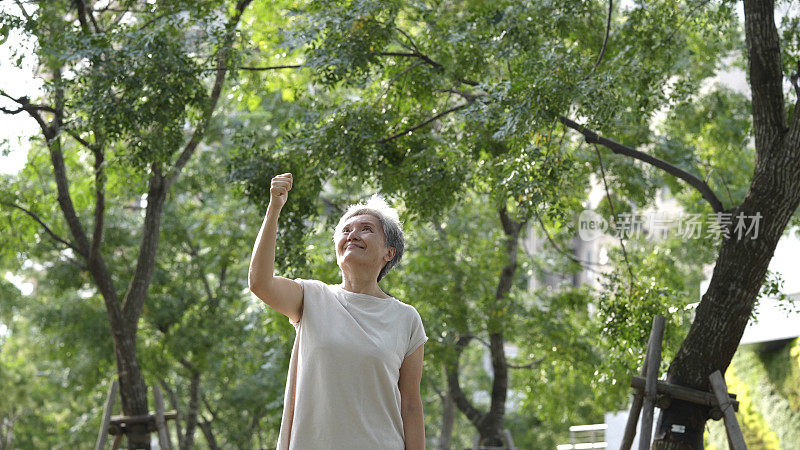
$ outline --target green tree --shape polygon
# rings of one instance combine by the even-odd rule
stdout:
[[[772,251],[800,203],[800,189],[797,184],[800,119],[782,92],[784,76],[797,85],[797,19],[790,14],[782,21],[780,34],[775,24],[773,1],[745,1],[744,47],[731,3],[646,2],[621,9],[597,2],[528,3],[492,1],[418,3],[362,1],[310,1],[288,35],[286,44],[305,51],[305,65],[315,70],[317,83],[344,93],[291,136],[297,154],[329,155],[348,176],[374,176],[384,191],[401,193],[409,209],[425,214],[456,202],[465,183],[499,190],[498,198],[514,198],[522,211],[545,211],[546,218],[567,221],[581,189],[564,189],[564,179],[586,177],[585,163],[595,160],[591,145],[582,149],[554,144],[561,129],[574,128],[591,144],[607,147],[620,156],[605,161],[615,190],[634,205],[647,205],[665,176],[676,177],[697,193],[694,201],[707,203],[701,211],[743,217],[761,217],[758,239],[726,238],[719,244],[714,274],[689,332],[669,368],[670,382],[704,390],[710,372],[728,367],[760,289]],[[657,110],[702,100],[695,94],[729,52],[742,56],[749,66],[754,169],[743,198],[725,205],[703,175],[710,157],[714,167],[728,164],[724,149],[716,154],[699,145],[674,149],[669,161],[635,149],[657,139],[648,126]],[[676,402],[662,416],[657,447],[702,446],[702,427],[708,416],[704,407]],[[688,432],[680,436],[669,432],[673,424],[684,424]],[[614,135],[622,144],[597,134]],[[578,116],[596,132],[576,122]],[[599,161],[590,168],[601,172]],[[588,186],[586,178],[574,184]]]
[[[143,316],[144,364],[148,373],[163,386],[180,419],[178,437],[180,448],[193,448],[194,433],[199,427],[210,446],[259,447],[276,437],[282,406],[284,378],[289,356],[277,352],[285,347],[278,339],[287,334],[288,322],[282,327],[263,319],[264,305],[243,290],[253,235],[257,232],[251,219],[257,215],[254,207],[241,197],[236,197],[227,182],[223,154],[224,142],[201,152],[186,168],[187,173],[176,184],[179,195],[166,206],[162,233],[163,241],[158,258],[148,305]]]
[[[147,414],[147,390],[137,356],[136,335],[154,270],[161,224],[168,193],[202,141],[223,88],[230,64],[235,60],[236,27],[249,1],[176,2],[140,5],[130,2],[118,2],[102,7],[82,0],[38,3],[35,8],[16,1],[17,15],[4,11],[0,17],[4,35],[15,29],[35,41],[34,53],[44,85],[44,94],[37,100],[0,90],[8,105],[2,108],[3,114],[27,114],[40,126],[40,137],[49,155],[48,180],[39,198],[12,185],[2,191],[3,211],[19,222],[23,218],[39,227],[29,235],[43,231],[60,246],[49,253],[73,260],[92,283],[92,289],[103,299],[113,342],[124,414],[129,415]],[[146,201],[145,216],[130,238],[138,234],[139,246],[133,255],[120,255],[104,244],[110,217],[131,201]],[[134,426],[128,436],[130,447],[149,448],[149,433]],[[113,182],[126,179],[145,189],[132,198],[128,189],[114,189]]]
[[[508,236],[501,217],[482,193],[468,193],[464,203],[431,221],[412,224],[408,239],[413,246],[402,271],[397,276],[404,297],[413,300],[427,320],[427,331],[430,339],[427,352],[434,363],[426,377],[431,387],[442,400],[444,412],[452,402],[454,411],[443,415],[438,438],[439,448],[450,448],[455,409],[461,411],[471,427],[484,437],[505,429],[511,431],[515,444],[523,448],[542,448],[556,445],[558,436],[569,426],[563,415],[578,420],[596,420],[607,402],[586,400],[582,395],[595,400],[609,394],[609,389],[598,389],[593,394],[585,375],[593,372],[600,355],[586,307],[590,297],[586,290],[559,287],[530,291],[527,286],[530,277],[538,278],[536,258],[552,258],[552,252],[543,251],[533,256],[521,247],[522,236]],[[470,359],[470,350],[487,350],[491,357],[491,370],[484,374],[480,362]],[[556,388],[547,382],[554,379],[554,372],[558,373],[558,387],[573,394],[555,398],[541,393]],[[478,389],[488,394],[487,402],[475,401],[475,394]],[[518,348],[516,356],[507,355],[508,344]],[[595,407],[570,408],[572,401]],[[543,265],[551,271],[559,264],[551,262]],[[491,414],[499,414],[499,423],[492,423]],[[468,446],[472,433],[462,433],[466,434]],[[493,348],[498,342],[503,346],[499,349]],[[564,376],[573,370],[573,377]]]

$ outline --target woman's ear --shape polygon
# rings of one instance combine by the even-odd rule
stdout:
[[[386,257],[383,258],[388,262],[391,261],[394,257],[396,253],[396,248],[394,247],[389,247],[389,253],[387,254],[388,258]]]

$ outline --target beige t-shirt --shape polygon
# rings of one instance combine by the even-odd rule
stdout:
[[[347,450],[405,449],[400,394],[398,387],[399,371],[402,361],[427,340],[420,316],[414,307],[401,302],[393,297],[386,299],[347,291],[338,285],[328,285],[320,281],[296,279],[303,286],[304,303],[302,317],[298,323],[292,322],[297,332],[292,351],[285,394],[284,407],[277,449],[282,450]]]

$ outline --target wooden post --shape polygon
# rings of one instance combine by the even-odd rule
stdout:
[[[659,315],[654,317],[648,347],[646,382],[642,415],[642,419],[640,432],[639,450],[649,450],[652,431],[655,402],[657,394],[657,382],[661,356],[662,341],[665,325],[665,318]]]
[[[665,395],[672,398],[710,407],[718,407],[719,403],[714,395],[710,393],[697,390],[682,386],[670,384],[664,381],[657,380],[657,393]],[[636,376],[632,378],[631,385],[638,393],[644,391],[646,383],[645,378]],[[734,411],[738,411],[739,407],[739,403],[733,394],[729,394],[730,400]]]
[[[709,376],[711,384],[712,390],[724,415],[724,421],[729,444],[730,448],[734,450],[748,450],[737,420],[727,391],[727,387],[721,372],[717,370]]]
[[[102,420],[96,443],[95,450],[103,450],[105,446],[106,442],[111,415],[113,411],[113,407],[115,402],[118,385],[118,380],[113,380],[108,393],[107,401],[105,406]]]
[[[643,391],[635,390],[632,405],[627,420],[620,450],[630,450],[632,446],[643,402]],[[640,371],[640,376],[643,377],[646,375],[647,367],[648,353],[646,350],[645,358]],[[650,346],[648,345],[648,351]]]
[[[511,433],[508,429],[504,429],[502,435],[504,439],[507,449],[512,450],[516,450],[516,449]]]
[[[636,433],[636,429],[644,399],[644,393],[638,390],[634,393],[634,397],[627,421],[620,450],[630,450],[632,446]],[[645,377],[648,372],[648,366],[655,343],[656,338],[660,349],[661,336],[663,336],[664,320],[663,316],[655,316],[647,346],[645,359],[640,370],[640,376]],[[658,331],[659,323],[661,331]]]
[[[163,396],[160,388],[158,385],[154,385],[154,396],[156,411],[156,425],[159,441],[159,445],[162,450],[172,450],[171,443],[169,439],[165,416]]]
[[[112,446],[112,450],[119,450],[120,447],[124,436],[123,434],[117,434],[113,442]]]

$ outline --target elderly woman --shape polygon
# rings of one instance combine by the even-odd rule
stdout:
[[[292,187],[292,175],[288,173],[272,178],[268,210],[256,240],[249,272],[249,289],[268,305],[288,317],[296,330],[285,394],[283,414],[277,449],[329,449],[333,450],[380,449],[424,449],[424,425],[420,387],[423,359],[423,345],[427,340],[421,319],[416,309],[386,294],[377,283],[402,257],[404,241],[397,213],[382,200],[374,198],[366,204],[351,206],[340,220],[334,235],[335,250],[342,277],[342,284],[330,285],[316,280],[290,279],[273,275],[278,217]]]

